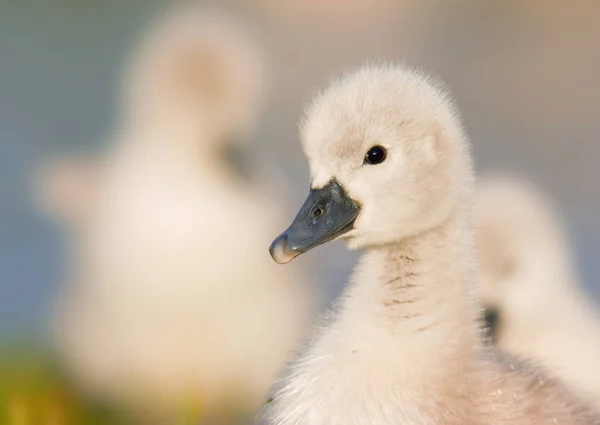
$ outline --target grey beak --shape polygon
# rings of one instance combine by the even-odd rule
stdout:
[[[287,263],[300,254],[336,238],[351,230],[360,211],[360,207],[358,203],[350,198],[343,188],[336,180],[333,180],[321,189],[312,189],[289,228],[274,240],[269,249],[272,257],[279,264]]]

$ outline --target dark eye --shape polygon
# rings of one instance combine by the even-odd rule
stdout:
[[[386,159],[387,153],[386,149],[381,146],[377,145],[372,147],[371,147],[365,156],[364,161],[365,165],[366,164],[374,165],[382,163]]]

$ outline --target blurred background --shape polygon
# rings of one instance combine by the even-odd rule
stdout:
[[[423,1],[407,0],[226,0],[198,3],[232,13],[254,30],[268,57],[268,90],[265,110],[252,137],[253,153],[276,169],[285,186],[290,220],[308,191],[307,167],[297,136],[297,122],[304,104],[333,77],[368,60],[404,61],[440,75],[454,95],[473,144],[478,170],[508,169],[527,176],[555,197],[570,233],[579,273],[591,298],[600,299],[600,263],[596,259],[600,243],[600,119],[598,105],[600,101],[600,3],[595,1],[489,0]],[[67,154],[92,155],[105,149],[120,112],[119,91],[123,66],[149,21],[169,4],[151,0],[0,0],[0,333],[5,374],[15,374],[12,385],[45,395],[40,375],[61,394],[68,391],[57,368],[46,368],[45,348],[48,344],[48,326],[58,289],[64,282],[66,273],[65,232],[36,209],[32,186],[33,175],[46,158]],[[341,292],[357,254],[348,254],[340,242],[298,259],[299,267],[310,267],[320,284],[317,289],[326,301],[331,301]],[[63,396],[73,405],[80,403],[76,392]],[[106,414],[103,408],[94,407],[90,417]]]

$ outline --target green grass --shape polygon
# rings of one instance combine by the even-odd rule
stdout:
[[[49,351],[37,345],[18,342],[11,342],[0,345],[0,423],[10,425],[126,425],[125,419],[114,410],[85,399],[68,380]]]
[[[13,340],[4,342],[0,341],[0,424],[5,425],[148,425],[148,419],[138,419],[119,411],[113,407],[100,404],[83,396],[70,381],[51,352],[42,345]],[[215,410],[220,423],[247,425],[248,421],[248,412],[240,409],[237,396],[231,395],[232,403]],[[201,404],[188,400],[179,408],[173,425],[198,425],[204,413]],[[206,423],[214,423],[213,419],[207,418]]]

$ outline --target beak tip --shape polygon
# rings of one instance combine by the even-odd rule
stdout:
[[[292,249],[289,247],[287,234],[283,232],[283,234],[277,237],[270,246],[269,251],[273,260],[279,264],[284,264],[288,263],[302,252]]]

